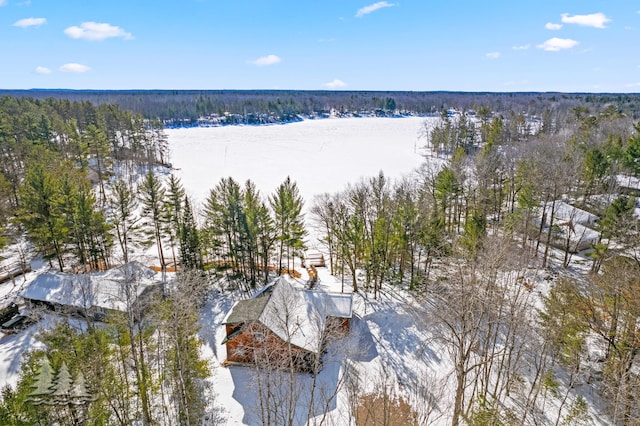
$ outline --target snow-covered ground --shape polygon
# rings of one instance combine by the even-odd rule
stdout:
[[[230,176],[241,183],[248,179],[253,180],[264,196],[271,194],[288,175],[296,182],[308,208],[316,195],[341,191],[350,183],[376,175],[382,170],[387,177],[394,179],[409,174],[424,162],[424,140],[419,138],[426,118],[408,117],[403,118],[358,118],[311,120],[284,125],[262,126],[235,126],[168,130],[172,166],[196,203],[202,203],[221,178]],[[408,314],[397,315],[405,310],[401,301],[371,302],[357,296],[354,305],[354,337],[362,350],[353,361],[366,381],[363,386],[371,392],[378,384],[375,379],[385,365],[391,367],[405,385],[425,377],[417,372],[425,370],[425,363],[439,362],[426,347],[424,332],[416,329]],[[222,320],[235,301],[234,295],[218,293],[206,306],[201,321],[202,328],[200,334],[204,341],[203,352],[213,369],[212,384],[217,394],[217,403],[224,407],[227,424],[252,424],[256,422],[258,397],[252,369],[220,366],[226,357],[226,348],[221,342],[226,335]],[[319,276],[318,288],[333,291],[342,291],[341,279],[330,275],[327,268],[318,268]],[[323,369],[318,379],[328,386],[335,385],[341,365],[333,363]],[[343,394],[332,406],[329,416],[332,424],[341,424],[346,409]],[[394,332],[398,327],[407,329],[400,335]],[[444,373],[449,371],[448,366],[441,366]],[[345,291],[352,290],[347,283]],[[304,274],[304,268],[296,268]]]
[[[404,118],[359,118],[312,120],[284,125],[262,126],[232,126],[212,128],[167,129],[172,162],[176,173],[196,203],[202,203],[221,178],[230,176],[242,184],[247,179],[253,180],[264,196],[270,195],[287,176],[295,180],[308,207],[316,194],[337,192],[361,178],[376,176],[381,169],[388,178],[398,178],[411,172],[423,162],[423,141],[418,136],[426,118],[408,117]],[[220,344],[225,332],[220,324],[234,302],[233,296],[227,295],[208,304],[202,323],[201,336],[205,343],[203,351],[214,368],[213,384],[230,425],[246,422],[252,403],[251,392],[244,388],[251,380],[246,371],[219,367],[226,357],[224,346]],[[37,339],[38,330],[51,321],[41,321],[15,335],[0,335],[0,385],[17,383],[23,354],[27,351],[42,346]],[[7,302],[11,300],[40,274],[49,271],[48,264],[37,260],[31,262],[32,272],[0,284],[0,299]],[[342,284],[323,271],[317,287],[332,291],[341,291]],[[18,263],[20,257],[13,246],[1,253],[7,265]],[[328,375],[333,379],[337,373],[335,369],[327,368]],[[146,259],[142,251],[136,259]],[[26,255],[32,259],[33,252]]]
[[[229,126],[202,128],[168,129],[171,161],[177,175],[197,204],[203,202],[219,180],[230,176],[242,184],[248,179],[253,180],[263,196],[270,195],[289,176],[295,181],[306,204],[310,205],[315,195],[338,192],[363,177],[367,178],[377,175],[381,169],[387,177],[396,178],[409,173],[424,161],[424,140],[419,138],[420,130],[426,120],[436,120],[422,117],[405,117],[401,118],[350,118],[311,120],[281,125],[261,126]]]
[[[340,191],[361,178],[374,176],[381,170],[392,179],[410,173],[424,162],[423,140],[418,137],[426,118],[409,117],[404,118],[358,118],[313,120],[283,125],[263,126],[234,126],[210,128],[173,129],[167,130],[173,168],[196,203],[202,203],[221,178],[230,176],[242,184],[247,179],[253,180],[264,196],[271,194],[288,175],[296,182],[308,208],[315,195]],[[408,400],[421,400],[421,410],[432,410],[430,420],[445,424],[450,413],[452,364],[442,347],[435,343],[429,332],[416,317],[410,297],[400,291],[382,293],[378,300],[365,299],[361,294],[355,295],[352,339],[359,349],[354,356],[341,358],[360,370],[363,390],[372,391],[379,388],[388,373],[388,384]],[[202,312],[200,336],[203,340],[202,353],[214,371],[210,381],[216,394],[216,404],[222,407],[227,424],[256,424],[258,412],[254,373],[250,368],[221,366],[226,357],[225,346],[221,343],[225,336],[224,318],[241,294],[217,292],[211,295]],[[24,351],[37,346],[37,324],[17,335],[0,337],[0,384],[17,382],[20,361]],[[342,425],[347,408],[344,392],[329,405],[329,424]],[[343,363],[336,362],[326,365],[318,379],[329,387],[339,380]],[[326,268],[319,268],[319,287],[333,291],[343,290],[340,278],[331,276]],[[35,269],[26,276],[27,283],[47,269],[45,265],[31,265]],[[11,281],[0,285],[0,295],[12,295],[16,290]],[[415,395],[416,390],[428,393],[437,404],[425,408],[425,395]],[[539,276],[531,282],[539,292],[548,283]],[[18,287],[25,282],[21,276]]]

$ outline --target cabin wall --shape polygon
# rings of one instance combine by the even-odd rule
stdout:
[[[302,349],[293,345],[289,345],[268,329],[259,323],[244,325],[229,324],[225,325],[228,337],[242,327],[244,331],[226,342],[227,356],[227,361],[245,364],[252,364],[267,368],[288,368],[292,367],[297,371],[311,371],[316,354]]]
[[[327,317],[327,328],[330,332],[335,331],[341,334],[347,334],[350,330],[350,318],[332,317]]]

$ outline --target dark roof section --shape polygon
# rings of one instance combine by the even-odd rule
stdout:
[[[256,296],[250,299],[242,300],[237,302],[232,309],[224,324],[235,324],[254,321],[258,320],[271,296],[272,292],[272,285],[267,288]]]

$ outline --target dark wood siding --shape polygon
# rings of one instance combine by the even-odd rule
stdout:
[[[226,324],[227,338],[241,329],[240,333],[232,337],[226,342],[227,356],[227,361],[246,364],[256,364],[270,368],[287,368],[292,367],[299,371],[310,371],[316,354],[293,345],[289,345],[266,327],[259,323],[250,324]]]

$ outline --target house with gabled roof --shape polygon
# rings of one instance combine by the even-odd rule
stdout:
[[[575,253],[590,248],[600,240],[600,233],[592,228],[597,227],[598,216],[594,214],[576,207],[564,201],[556,201],[554,206],[553,221],[554,226],[551,230],[549,227],[549,219],[545,217],[538,217],[535,221],[536,226],[541,227],[541,221],[543,226],[542,230],[545,234],[551,231],[551,245],[565,250],[571,253]],[[542,207],[539,212],[542,213]]]
[[[282,276],[265,287],[249,299],[238,301],[225,318],[226,336],[223,342],[227,350],[227,363],[250,364],[259,364],[264,363],[275,368],[293,367],[300,371],[311,371],[324,350],[329,339],[348,332],[352,315],[352,294],[332,293],[321,291],[306,290],[293,284],[288,277]]]
[[[126,312],[128,307],[134,303],[138,303],[142,310],[152,296],[162,291],[162,283],[158,280],[155,272],[141,263],[135,261],[106,271],[88,274],[74,274],[58,272],[51,272],[38,275],[34,280],[28,283],[23,291],[19,295],[29,308],[43,308],[54,311],[69,314],[76,314],[92,318],[96,320],[103,320],[112,312]]]

